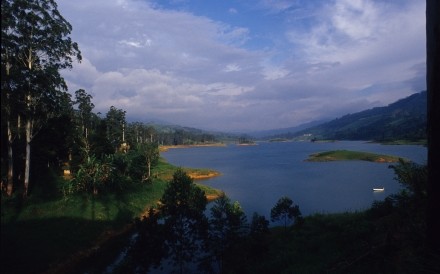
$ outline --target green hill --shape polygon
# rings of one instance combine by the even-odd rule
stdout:
[[[299,131],[295,133],[295,137],[307,135],[311,138],[317,139],[350,140],[373,140],[382,142],[400,140],[416,141],[426,139],[427,111],[427,94],[425,90],[421,92],[414,94],[389,105],[384,107],[378,107],[352,114],[349,114],[322,124]]]

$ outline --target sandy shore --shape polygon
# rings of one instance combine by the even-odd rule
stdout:
[[[159,146],[159,151],[161,152],[165,152],[169,150],[169,149],[184,148],[203,147],[224,147],[227,145],[223,143],[211,143],[209,144],[204,144],[186,145],[165,145]]]
[[[216,177],[222,175],[218,172],[214,171],[209,171],[209,172],[205,174],[204,172],[200,172],[196,170],[197,171],[187,171],[187,175],[194,180],[202,180],[211,178]]]

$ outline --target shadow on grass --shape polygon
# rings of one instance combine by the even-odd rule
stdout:
[[[60,217],[62,218],[54,218],[22,221],[12,222],[8,224],[2,224],[1,231],[1,273],[43,273],[51,269],[57,269],[55,266],[61,263],[70,262],[69,271],[76,273],[75,268],[81,266],[85,258],[90,257],[102,247],[98,242],[106,243],[103,238],[109,237],[111,233],[109,229],[114,225],[115,221],[103,221],[74,218]],[[121,211],[117,218],[122,222],[132,217],[132,212]],[[56,271],[49,273],[65,273],[65,269]]]

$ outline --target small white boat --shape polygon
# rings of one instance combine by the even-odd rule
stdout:
[[[377,192],[384,191],[385,188],[383,187],[381,188],[373,188],[373,191]]]

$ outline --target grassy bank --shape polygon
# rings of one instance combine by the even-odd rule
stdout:
[[[151,206],[155,206],[165,190],[168,181],[177,168],[167,163],[162,158],[158,165],[153,171],[155,178],[151,184],[134,184],[124,190],[111,193],[101,193],[96,196],[89,194],[77,194],[66,197],[61,195],[48,197],[35,194],[23,201],[20,197],[1,197],[1,243],[2,273],[41,273],[56,265],[66,261],[74,262],[93,254],[94,250],[99,249],[109,238],[122,233],[132,224],[133,218],[138,217]],[[193,169],[184,169],[191,174],[219,174],[213,171]],[[214,198],[220,191],[204,186],[203,187],[208,197]],[[60,178],[53,178],[60,181]]]
[[[198,147],[224,147],[227,145],[224,143],[204,143],[202,144],[181,145],[162,145],[158,148],[161,152],[165,152],[169,150],[170,149],[189,148]]]
[[[171,180],[174,173],[178,168],[182,168],[195,182],[198,186],[204,190],[208,198],[208,200],[212,200],[219,195],[220,195],[221,191],[216,189],[211,188],[200,183],[198,181],[211,178],[222,175],[217,171],[209,169],[194,168],[182,167],[178,167],[171,165],[161,158],[158,164],[153,171],[153,176],[163,181],[167,181]]]
[[[399,157],[395,156],[387,155],[356,151],[342,150],[333,150],[335,151],[330,151],[311,154],[306,161],[316,162],[335,161],[339,161],[358,160],[374,162],[383,163],[393,163],[399,161]]]

